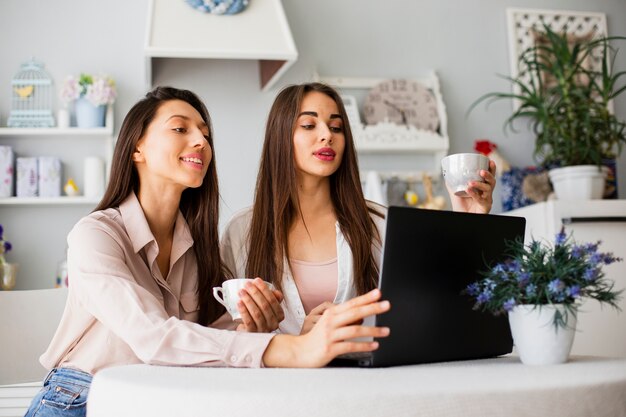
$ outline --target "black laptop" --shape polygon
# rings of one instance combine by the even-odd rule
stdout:
[[[397,207],[390,207],[387,216],[382,265],[379,283],[383,298],[391,302],[391,311],[376,317],[376,325],[390,327],[391,335],[379,340],[379,348],[376,352],[335,359],[330,366],[350,366],[379,367],[495,357],[512,352],[513,343],[506,315],[494,317],[490,313],[473,310],[473,300],[461,292],[471,283],[483,277],[479,274],[488,266],[505,259],[506,240],[524,239],[525,218],[497,215],[486,215]]]

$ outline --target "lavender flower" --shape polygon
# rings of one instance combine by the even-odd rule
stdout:
[[[596,252],[597,253],[593,253],[589,259],[589,263],[595,265],[596,265],[603,261],[604,257],[604,255],[600,253]]]
[[[488,289],[485,289],[483,292],[478,295],[477,300],[478,304],[483,304],[489,302],[493,294],[491,293],[493,292]]]
[[[467,292],[470,296],[474,296],[478,295],[480,291],[480,286],[478,285],[479,284],[475,282],[467,286],[466,290]]]
[[[586,252],[584,247],[579,245],[574,245],[572,249],[572,257],[576,259],[579,259],[583,257]]]
[[[517,277],[517,281],[520,286],[523,286],[527,284],[530,279],[531,275],[527,272],[521,272]]]
[[[568,296],[575,298],[579,296],[580,295],[580,291],[581,289],[579,285],[575,285],[571,286],[566,289]]]
[[[12,249],[12,247],[11,243],[5,240],[4,241],[3,232],[4,231],[2,225],[0,225],[0,265],[5,264],[6,262],[4,258],[4,254]]]
[[[564,288],[564,284],[559,278],[552,280],[548,285],[548,290],[550,293],[555,294],[559,293]]]
[[[512,297],[511,296],[503,305],[503,309],[508,312],[512,310],[515,307],[516,303],[515,299]]]
[[[591,281],[595,280],[598,275],[598,270],[594,267],[588,267],[584,272],[583,277],[585,281]]]
[[[527,246],[520,240],[509,243],[509,260],[494,265],[487,271],[482,272],[484,278],[467,286],[465,292],[475,300],[474,308],[489,311],[495,314],[512,310],[516,305],[527,304],[541,305],[556,303],[564,303],[571,309],[576,310],[584,297],[592,298],[617,308],[621,291],[613,290],[613,284],[604,278],[602,267],[622,260],[611,253],[604,253],[597,251],[601,242],[578,244],[562,231],[556,235],[553,245],[532,240]]]

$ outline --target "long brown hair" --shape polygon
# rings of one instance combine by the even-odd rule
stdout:
[[[218,223],[219,193],[211,124],[208,112],[200,98],[190,91],[177,89],[170,87],[156,87],[130,109],[122,124],[113,156],[110,177],[106,191],[101,201],[94,211],[117,207],[132,192],[138,193],[139,187],[139,177],[132,157],[138,143],[153,119],[160,105],[169,100],[182,100],[196,109],[209,129],[208,143],[213,153],[213,157],[201,186],[197,188],[187,188],[181,195],[180,210],[187,222],[194,242],[194,250],[197,261],[198,271],[199,323],[206,325],[213,321],[224,312],[224,308],[214,300],[210,294],[211,288],[222,283],[226,274],[219,252]]]
[[[256,188],[249,239],[249,253],[246,268],[246,276],[260,276],[282,288],[281,283],[285,258],[289,259],[288,246],[288,232],[297,216],[301,216],[297,188],[293,138],[302,101],[307,93],[315,91],[325,94],[335,101],[344,123],[345,148],[340,166],[330,177],[331,198],[340,228],[352,251],[354,270],[354,280],[358,295],[377,287],[378,269],[373,257],[371,246],[374,239],[381,240],[370,213],[383,216],[367,205],[362,192],[354,143],[346,112],[340,96],[333,88],[321,83],[309,83],[286,87],[278,94],[269,113]]]

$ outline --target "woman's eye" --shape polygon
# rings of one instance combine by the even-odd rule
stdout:
[[[343,132],[343,127],[339,126],[340,127],[335,126],[331,126],[330,129],[333,133],[339,133]]]
[[[183,127],[176,127],[178,128],[174,128],[173,130],[179,133],[186,133],[187,129]]]
[[[305,124],[301,125],[301,127],[307,130],[311,130],[315,128],[315,125],[311,124]]]

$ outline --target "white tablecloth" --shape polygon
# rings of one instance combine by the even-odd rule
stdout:
[[[515,356],[495,359],[372,369],[340,368],[310,369],[255,369],[170,367],[135,365],[106,369],[95,375],[88,402],[88,417],[161,416],[213,416],[217,417],[244,416],[266,417],[343,416],[476,416],[531,417],[578,416],[611,417],[626,416],[626,359],[576,357],[566,364],[549,366],[524,366]]]

